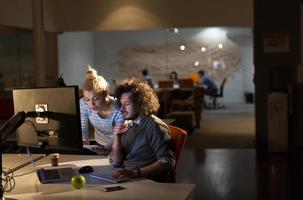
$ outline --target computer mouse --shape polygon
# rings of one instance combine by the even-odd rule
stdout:
[[[80,174],[89,173],[93,172],[94,170],[92,166],[84,166],[82,167],[78,170]]]

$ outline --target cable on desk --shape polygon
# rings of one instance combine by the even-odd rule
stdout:
[[[40,156],[36,158],[33,158],[31,153],[29,149],[27,149],[28,151],[28,156],[30,157],[30,161],[28,161],[14,168],[7,168],[7,170],[3,171],[2,176],[2,178],[3,188],[5,192],[9,192],[13,190],[15,186],[15,178],[18,177],[26,175],[32,173],[36,171],[36,167],[35,162],[45,157],[45,155]],[[33,164],[33,168],[35,168],[31,171],[20,174],[16,174],[15,176],[15,171],[16,171],[30,164]]]
[[[19,177],[30,174],[34,172],[36,172],[36,170],[34,170],[20,174],[17,174],[13,176],[15,177]]]
[[[15,186],[16,183],[14,177],[14,172],[11,173],[6,175],[3,175],[2,178],[2,183],[4,183],[3,186],[3,188],[5,192],[9,192],[13,190]]]
[[[33,158],[31,153],[29,147],[26,147],[27,153],[30,159],[30,161],[28,161],[14,168],[7,168],[7,170],[2,172],[2,176],[1,176],[3,188],[5,192],[9,192],[13,190],[14,189],[16,184],[15,179],[15,177],[18,177],[29,174],[36,171],[36,166],[35,162],[45,157],[47,155],[43,155],[36,158]],[[16,175],[15,176],[14,172],[28,165],[32,163],[34,170],[20,174]],[[25,123],[27,123],[33,126],[34,129],[37,133],[37,130],[33,122],[26,120]]]

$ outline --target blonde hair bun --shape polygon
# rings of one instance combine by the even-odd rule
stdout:
[[[90,66],[88,66],[88,68],[86,72],[86,77],[89,79],[96,79],[98,76],[97,71]]]
[[[86,72],[86,79],[83,85],[82,89],[84,90],[91,91],[95,91],[96,93],[105,92],[107,96],[108,94],[109,89],[109,85],[108,83],[104,78],[104,77],[97,74],[97,71],[90,66],[88,66],[88,68]]]

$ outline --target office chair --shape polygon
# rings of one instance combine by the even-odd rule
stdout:
[[[193,88],[194,84],[193,80],[191,78],[188,78],[184,79],[179,79],[179,87],[182,88]]]
[[[217,91],[217,93],[210,96],[212,100],[212,104],[213,108],[217,108],[218,104],[217,106],[217,98],[222,98],[223,96],[224,87],[227,80],[227,78],[224,78],[221,83],[220,85],[219,92],[219,94]],[[221,108],[221,107],[223,108],[224,106],[219,107]]]
[[[176,171],[177,165],[178,165],[180,156],[185,144],[187,137],[187,133],[186,131],[182,129],[172,125],[168,125],[170,132],[171,139],[172,143],[172,149],[175,155],[175,161],[174,172]]]
[[[159,86],[159,88],[173,88],[173,81],[169,80],[159,80],[158,84]]]
[[[166,175],[164,182],[174,183],[176,182],[175,177],[176,179],[176,169],[179,162],[179,160],[180,156],[185,144],[187,137],[187,133],[186,131],[182,129],[172,125],[168,125],[170,131],[171,141],[172,146],[171,147],[175,155],[175,165],[172,171]]]
[[[187,136],[187,132],[184,130],[175,126],[167,124],[168,127],[170,131],[171,141],[171,149],[174,153],[175,157],[175,165],[172,170],[170,170],[162,174],[156,176],[148,177],[152,180],[157,182],[168,183],[175,183],[176,181],[176,169],[179,162],[179,160],[180,156],[185,144]]]

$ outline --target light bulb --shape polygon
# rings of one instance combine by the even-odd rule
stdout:
[[[180,48],[181,51],[184,51],[186,49],[185,45],[181,45]]]

